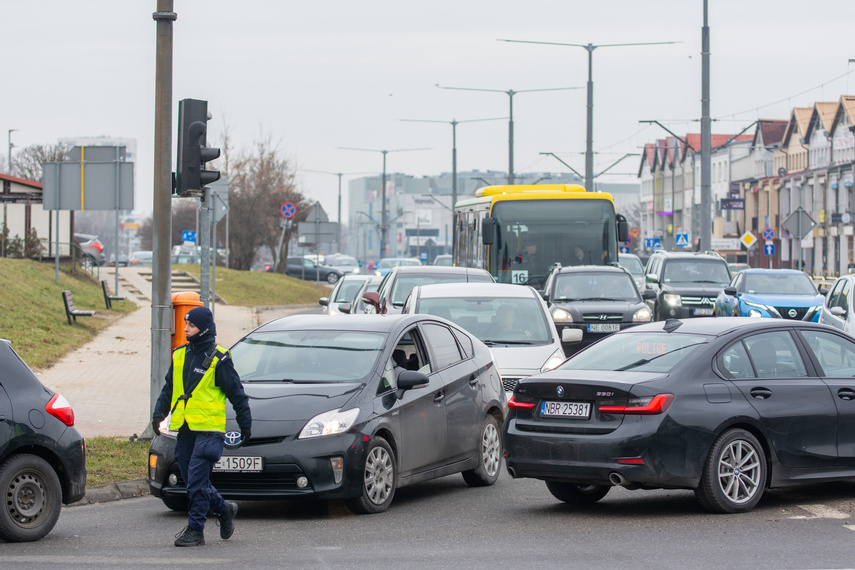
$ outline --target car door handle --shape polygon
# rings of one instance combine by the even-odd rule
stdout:
[[[841,388],[837,393],[839,398],[843,400],[852,401],[850,400],[855,400],[855,390],[848,388]]]
[[[470,386],[475,386],[478,382],[478,375],[476,374],[472,374],[469,379],[469,381],[468,381]]]
[[[444,398],[444,392],[440,391],[441,392],[437,392],[434,398],[434,403],[439,404]]]
[[[770,398],[772,395],[772,391],[768,389],[764,388],[752,388],[750,392],[751,396],[758,399],[763,400]]]

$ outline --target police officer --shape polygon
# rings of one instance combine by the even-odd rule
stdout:
[[[175,546],[204,546],[204,528],[208,511],[213,512],[219,519],[221,539],[229,539],[234,531],[234,519],[238,509],[237,503],[225,501],[210,482],[210,474],[215,463],[220,459],[223,450],[226,418],[226,398],[232,403],[244,442],[250,438],[252,418],[247,398],[228,351],[215,343],[216,329],[211,311],[203,307],[197,307],[186,313],[184,330],[188,343],[175,349],[164,387],[155,405],[152,424],[153,431],[159,435],[159,426],[170,411],[171,415],[169,429],[178,433],[175,454],[187,491],[189,502],[188,524],[176,537]]]

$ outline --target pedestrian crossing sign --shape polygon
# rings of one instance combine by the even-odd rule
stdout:
[[[681,247],[689,247],[689,240],[688,233],[677,233],[676,236],[676,246]]]

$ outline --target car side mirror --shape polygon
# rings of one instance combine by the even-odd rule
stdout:
[[[561,336],[561,342],[569,344],[575,344],[581,342],[583,336],[583,332],[581,329],[567,328],[563,328]]]
[[[363,301],[373,306],[378,313],[380,313],[380,302],[379,293],[373,291],[364,293],[363,297]]]
[[[644,288],[642,291],[642,298],[645,300],[655,299],[657,295],[655,290],[648,288]]]
[[[653,283],[658,284],[659,282],[657,275],[653,273],[649,274],[646,274],[645,279],[646,283]]]
[[[402,370],[397,377],[397,385],[400,390],[406,390],[419,388],[429,385],[429,378],[424,373],[412,370]]]
[[[844,308],[837,306],[830,308],[830,310],[831,314],[838,317],[845,317],[845,313],[846,313]]]
[[[724,294],[730,296],[736,296],[737,292],[735,287],[728,286],[723,289]]]
[[[323,297],[318,300],[319,305],[324,306],[328,306],[329,304],[329,298],[327,297]]]
[[[345,304],[339,305],[339,311],[346,314],[350,314],[351,313],[352,305],[351,303],[349,303]]]

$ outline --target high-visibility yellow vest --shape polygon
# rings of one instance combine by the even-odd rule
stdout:
[[[221,355],[227,354],[227,350],[217,345],[211,362],[198,384],[185,399],[184,394],[183,370],[186,352],[186,344],[176,349],[173,353],[173,388],[172,392],[170,430],[176,431],[186,422],[189,428],[195,431],[210,431],[225,432],[226,414],[226,394],[215,385],[215,369]]]

